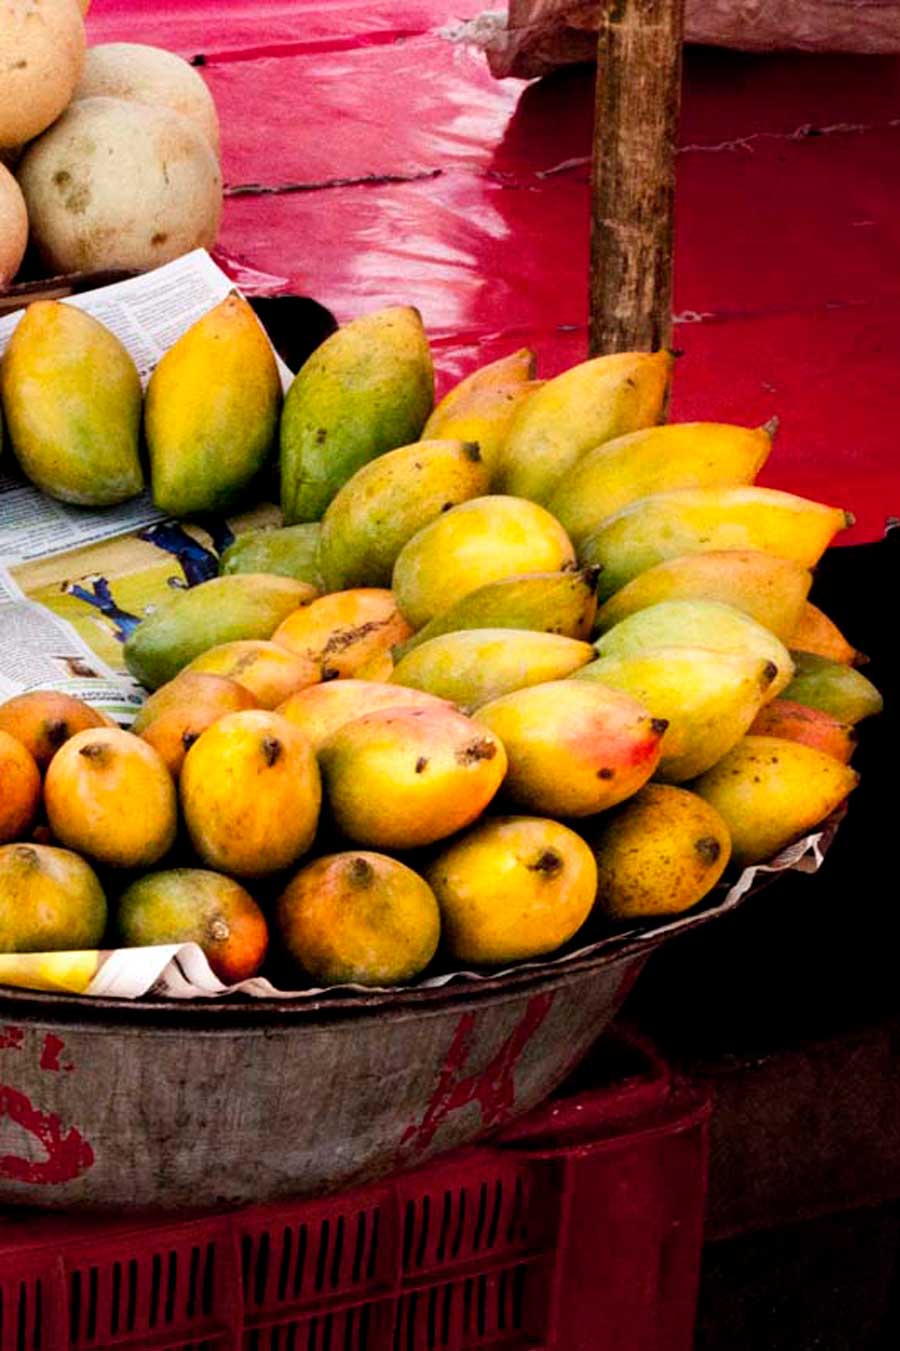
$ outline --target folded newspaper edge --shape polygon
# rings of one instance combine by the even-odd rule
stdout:
[[[414,982],[405,987],[373,987],[350,983],[323,989],[280,990],[260,976],[228,987],[215,977],[201,948],[195,942],[105,951],[0,955],[0,983],[33,990],[132,1000],[148,994],[173,1000],[216,999],[240,993],[255,999],[304,1000],[338,992],[387,993],[400,988],[438,988],[453,983],[479,983],[521,971],[552,972],[575,960],[608,954],[612,957],[627,944],[642,940],[648,947],[670,935],[688,930],[737,908],[768,876],[786,871],[817,872],[843,814],[839,811],[817,832],[789,846],[767,864],[746,868],[718,904],[702,909],[697,907],[665,923],[650,927],[617,931],[591,944],[553,958],[521,963],[501,970],[448,972]]]

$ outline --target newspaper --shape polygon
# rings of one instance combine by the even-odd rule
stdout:
[[[29,689],[54,687],[87,701],[127,725],[145,695],[125,670],[122,654],[123,640],[148,610],[174,588],[192,585],[217,574],[219,552],[243,529],[281,522],[275,505],[264,505],[238,517],[205,523],[205,529],[165,519],[146,494],[119,506],[98,510],[65,505],[46,496],[16,473],[11,454],[5,453],[0,476],[0,700]],[[145,385],[161,355],[198,319],[235,289],[233,282],[204,250],[197,250],[150,273],[68,298],[65,302],[90,313],[118,335],[134,360]],[[24,312],[19,310],[0,319],[0,357]],[[284,389],[293,377],[276,353]]]

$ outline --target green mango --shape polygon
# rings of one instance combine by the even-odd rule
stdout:
[[[224,643],[247,639],[268,640],[286,617],[319,594],[313,586],[287,577],[265,574],[240,574],[215,578],[190,589],[174,592],[148,614],[128,638],[124,646],[125,663],[130,673],[151,691],[173,679],[185,666],[211,648]]]
[[[854,725],[867,717],[879,714],[883,708],[883,698],[877,688],[854,667],[802,651],[792,651],[795,672],[794,678],[783,692],[783,697],[810,708],[821,710],[846,724]]]
[[[288,390],[281,421],[281,485],[284,520],[287,525],[320,519],[336,492],[362,466],[384,452],[412,443],[419,437],[433,405],[434,381],[430,350],[418,311],[410,307],[391,307],[349,322],[334,333],[308,358]]]
[[[136,366],[120,341],[99,321],[71,305],[55,301],[37,301],[29,306],[14,332],[0,366],[0,391],[10,444],[25,474],[45,493],[64,502],[84,506],[112,506],[136,495],[143,489],[143,474],[139,457],[139,437],[142,399],[140,379]]]
[[[390,587],[394,563],[403,546],[422,528],[451,507],[488,492],[488,474],[476,444],[457,440],[429,440],[396,449],[361,467],[338,492],[322,517],[318,561],[321,576],[329,590],[363,587]]]
[[[219,566],[220,576],[246,573],[266,573],[291,577],[318,587],[320,579],[316,565],[316,554],[321,529],[318,523],[308,523],[276,529],[249,530],[239,535],[220,557]]]

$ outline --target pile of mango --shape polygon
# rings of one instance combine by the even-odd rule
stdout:
[[[235,295],[205,317],[164,356],[150,381],[142,416],[155,501],[176,515],[223,510],[266,489],[278,441],[283,527],[241,534],[221,558],[219,577],[166,598],[125,642],[127,668],[151,693],[128,732],[67,697],[37,690],[0,706],[0,951],[197,940],[224,981],[253,975],[269,957],[316,984],[391,985],[416,978],[434,963],[493,966],[552,954],[574,939],[696,906],[727,873],[769,859],[829,816],[855,787],[854,726],[882,706],[854,648],[808,597],[815,563],[849,517],[840,509],[753,484],[769,454],[776,425],[754,428],[707,422],[662,425],[673,361],[669,353],[629,353],[590,359],[545,382],[534,379],[534,357],[525,349],[475,371],[434,407],[431,354],[417,311],[396,307],[347,323],[312,354],[282,401],[272,355],[246,303]],[[30,477],[66,500],[109,501],[139,481],[140,388],[116,386],[89,329],[51,303],[22,322],[0,372],[12,448]]]

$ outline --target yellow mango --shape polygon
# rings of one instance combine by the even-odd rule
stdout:
[[[731,856],[731,840],[726,823],[717,810],[697,794],[679,788],[649,784],[617,810],[591,824],[586,834],[594,852],[598,875],[597,906],[614,922],[682,913],[697,904],[719,881]]]
[[[828,754],[799,743],[774,737],[750,735],[744,738],[730,753],[693,784],[694,790],[715,807],[725,821],[732,839],[734,862],[743,867],[768,861],[794,840],[816,827],[843,801],[858,782],[857,772]]]
[[[635,501],[653,494],[677,489],[728,487],[753,483],[771,451],[773,425],[752,429],[723,423],[695,422],[648,427],[604,443],[586,452],[560,480],[547,503],[548,509],[562,522],[576,546],[603,521]]]
[[[543,388],[546,381],[528,380],[495,385],[481,385],[468,390],[464,398],[461,386],[452,391],[433,412],[423,431],[423,437],[451,437],[477,443],[489,476],[493,479],[498,467],[503,446],[513,422],[524,404]]]
[[[807,602],[802,610],[798,623],[787,641],[792,649],[814,654],[837,663],[851,665],[860,664],[866,660],[847,640],[833,621],[817,605]]]
[[[606,520],[584,540],[580,552],[582,562],[602,566],[599,596],[604,600],[647,569],[667,559],[709,550],[752,549],[794,561],[804,568],[813,567],[837,532],[853,522],[846,511],[772,489],[754,487],[686,489],[662,493],[636,501]]]
[[[388,652],[394,644],[404,641],[412,631],[398,612],[394,596],[390,591],[377,588],[360,588],[326,595],[288,616],[273,634],[273,640],[308,663],[317,680],[354,676],[362,666]]]
[[[461,962],[498,963],[523,960],[551,953],[567,942],[581,927],[593,908],[598,874],[591,850],[575,832],[556,821],[530,817],[498,817],[478,824],[438,855],[425,872],[440,907],[444,948],[450,956]]]
[[[602,633],[636,611],[667,600],[702,599],[728,604],[748,614],[787,643],[798,622],[812,582],[812,572],[798,563],[756,550],[729,549],[689,554],[659,563],[636,576],[607,600],[597,612],[597,626]]]
[[[631,697],[595,682],[565,680],[536,685],[506,695],[478,709],[478,722],[491,729],[506,749],[509,764],[503,796],[528,812],[564,817],[581,817],[607,809],[636,792],[653,775],[659,762],[661,739],[667,724]]]
[[[37,953],[97,949],[102,941],[107,919],[106,899],[97,875],[82,858],[68,850],[32,843],[16,843],[0,847],[0,953]]]
[[[444,513],[413,536],[401,551],[395,564],[392,584],[400,611],[415,630],[461,600],[466,594],[487,583],[527,572],[558,571],[574,564],[574,550],[562,527],[545,509],[525,499],[502,496],[474,498]]]
[[[153,372],[146,393],[144,426],[150,460],[153,500],[159,509],[177,517],[200,512],[220,512],[234,506],[274,450],[281,399],[281,385],[273,350],[248,301],[233,293],[193,324],[162,357]]]
[[[263,640],[238,640],[210,648],[192,661],[182,674],[201,673],[224,677],[240,686],[250,694],[258,707],[272,710],[294,692],[321,679],[320,666],[309,658],[289,651],[279,643]]]
[[[397,662],[391,678],[394,683],[419,689],[448,700],[469,711],[516,689],[565,677],[592,660],[595,651],[590,644],[555,634],[511,629],[492,628],[464,630],[441,635],[417,647]]]
[[[280,432],[282,504],[285,526],[319,519],[337,491],[360,467],[381,454],[418,440],[433,404],[433,369],[429,346],[418,311],[409,307],[390,307],[355,320],[341,327],[314,351],[295,378],[285,400]]]
[[[665,783],[680,783],[696,777],[721,759],[747,732],[765,700],[777,670],[770,660],[736,652],[720,652],[698,647],[659,647],[620,657],[603,657],[576,671],[573,678],[596,681],[630,695],[669,723],[661,745],[661,755],[655,777]]]
[[[524,403],[513,422],[499,456],[496,477],[498,491],[546,503],[559,481],[586,452],[601,443],[661,421],[673,360],[669,352],[652,353],[623,353],[597,357],[573,367],[553,379]]]
[[[317,753],[331,736],[347,723],[367,714],[381,709],[403,707],[449,707],[447,702],[422,691],[372,680],[348,678],[311,685],[292,694],[277,710],[303,732]]]
[[[119,503],[139,493],[144,485],[138,447],[142,397],[138,370],[120,340],[96,319],[67,303],[39,300],[29,305],[13,334],[0,365],[0,393],[11,447],[24,473],[45,493],[62,501],[83,506],[104,506]]]
[[[843,663],[839,663],[812,653],[794,651],[792,655],[795,669],[794,678],[784,692],[785,698],[811,708],[818,709],[851,726],[868,717],[879,714],[883,708],[883,699],[877,688],[859,671]]]

